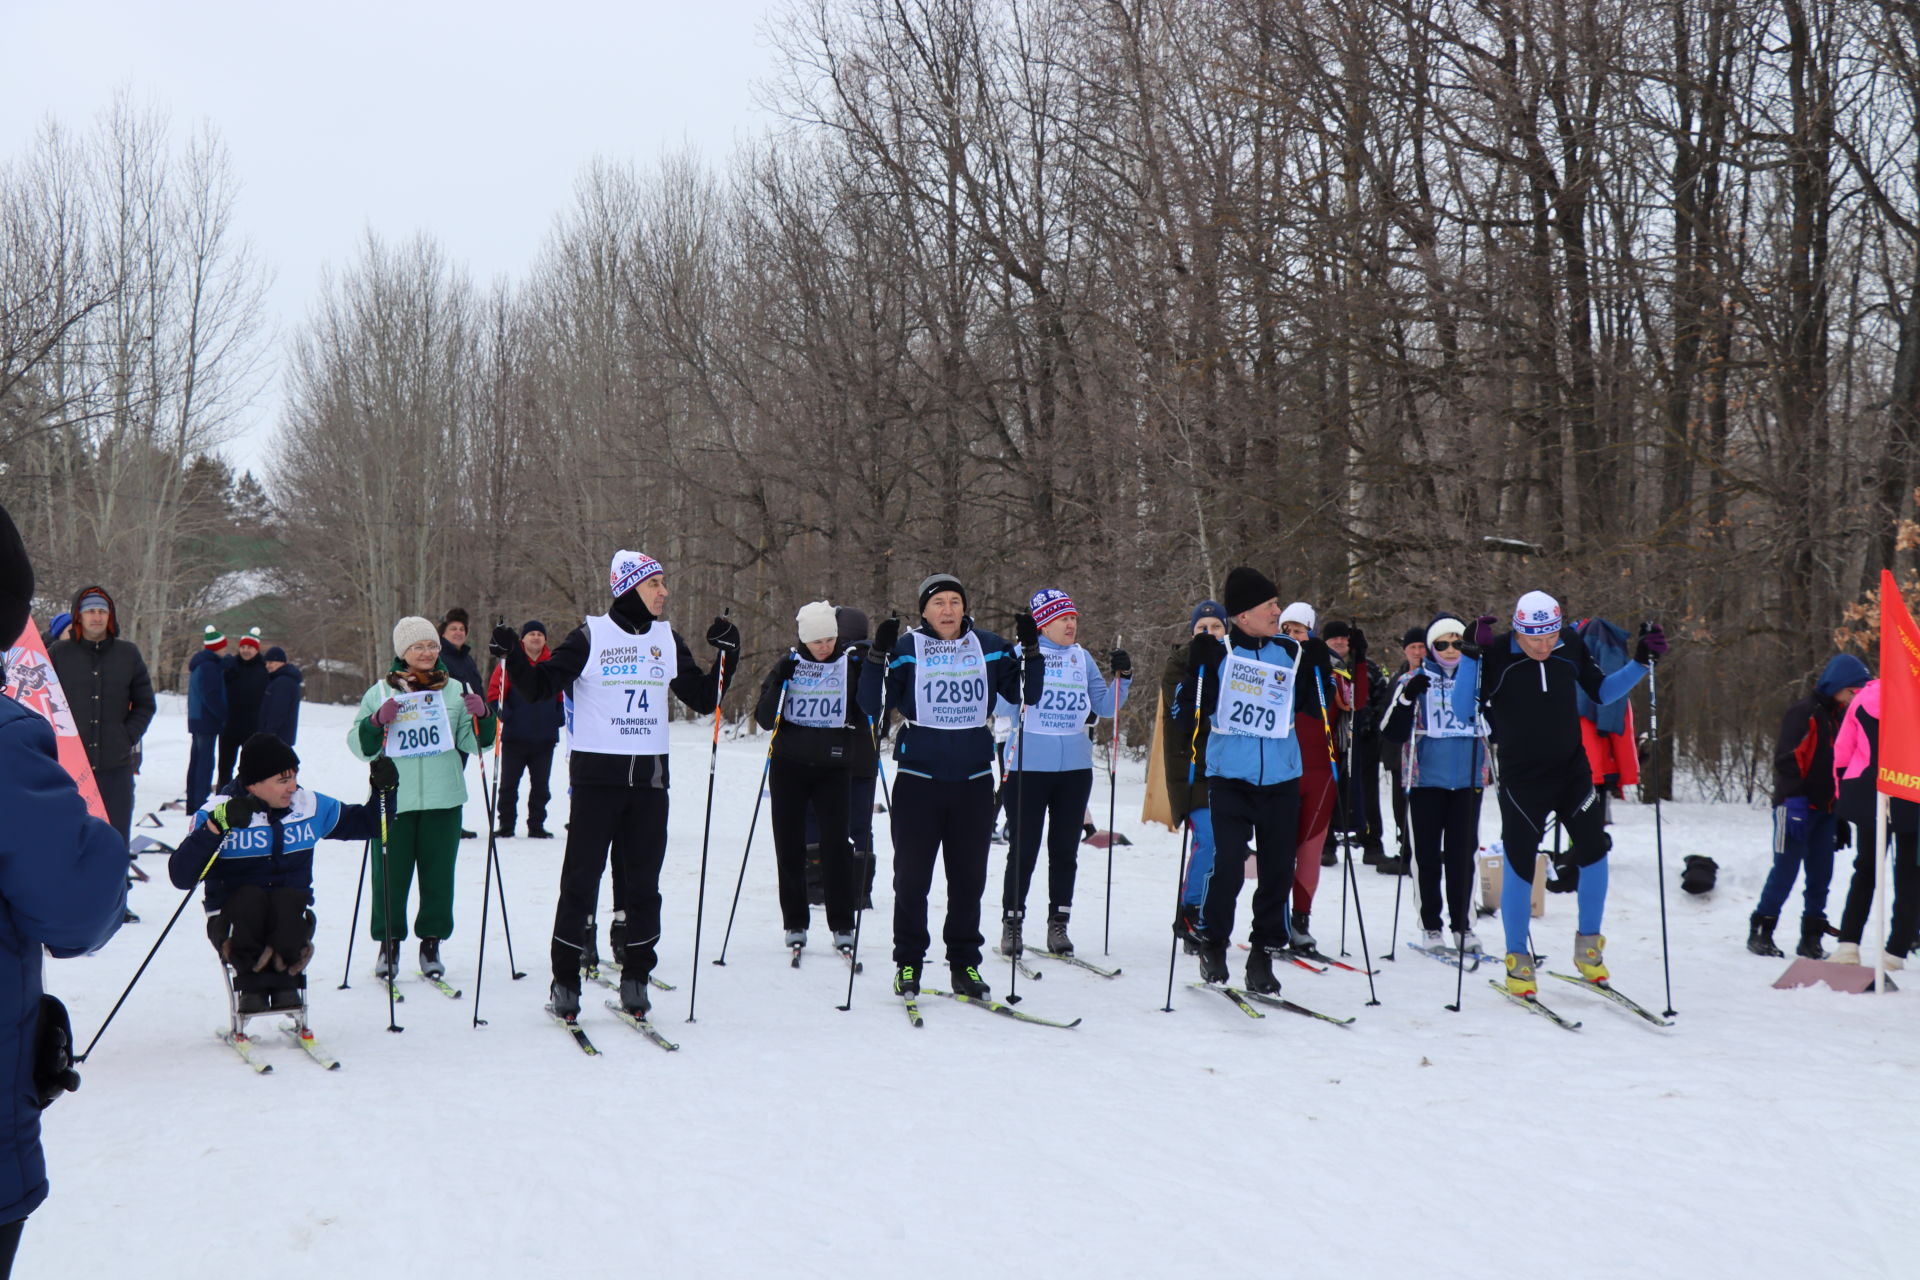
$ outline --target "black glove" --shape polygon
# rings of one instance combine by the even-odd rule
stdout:
[[[1198,632],[1192,638],[1188,647],[1188,673],[1197,674],[1204,669],[1218,664],[1226,656],[1226,647],[1223,641],[1207,632]]]
[[[369,763],[369,789],[376,794],[397,792],[399,778],[397,765],[389,758],[381,755]]]
[[[1334,656],[1324,640],[1318,637],[1311,637],[1300,645],[1301,652],[1300,661],[1302,665],[1318,665],[1325,664],[1330,667],[1334,665]]]
[[[1132,663],[1130,655],[1123,649],[1115,649],[1110,652],[1109,657],[1111,670],[1116,678],[1132,678]]]
[[[1457,647],[1462,656],[1478,660],[1483,656],[1484,651],[1481,646],[1470,641],[1462,640]]]
[[[213,820],[223,833],[248,826],[253,816],[266,811],[266,806],[252,795],[243,791],[240,795],[228,798],[214,807],[211,813]]]
[[[1851,847],[1852,841],[1852,836],[1849,824],[1844,822],[1836,822],[1834,830],[1834,844],[1836,849],[1843,849]]]
[[[1022,611],[1016,615],[1015,622],[1016,635],[1020,643],[1027,652],[1033,652],[1039,638],[1039,629],[1030,612]]]
[[[1670,646],[1659,623],[1644,621],[1639,629],[1639,641],[1636,647],[1635,660],[1642,665],[1651,666],[1665,656]]]
[[[800,658],[798,654],[790,651],[776,663],[773,674],[774,679],[783,685],[790,680],[797,668]]]
[[[488,651],[496,657],[505,658],[518,645],[519,637],[510,626],[498,625],[493,629],[488,645]]]
[[[900,620],[896,617],[891,617],[881,623],[872,642],[872,650],[883,663],[890,658],[898,642],[900,631]]]
[[[1409,700],[1421,697],[1426,693],[1431,683],[1430,675],[1424,671],[1420,671],[1411,676],[1407,681],[1404,687],[1405,694]]]
[[[739,629],[729,618],[722,616],[714,619],[707,632],[706,639],[710,646],[726,654],[732,654],[738,650],[741,638]]]
[[[1349,661],[1351,669],[1357,671],[1364,663],[1367,653],[1367,641],[1364,631],[1357,626],[1352,626],[1349,637]]]

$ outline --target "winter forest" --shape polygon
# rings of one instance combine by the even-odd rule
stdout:
[[[521,279],[477,282],[427,233],[374,232],[323,281],[306,322],[271,351],[259,320],[265,265],[229,225],[242,186],[217,132],[124,100],[102,119],[50,121],[32,149],[0,159],[0,499],[22,524],[49,593],[107,580],[159,683],[172,684],[235,573],[266,575],[289,652],[363,686],[396,616],[464,604],[480,619],[575,618],[603,603],[608,553],[637,546],[667,563],[680,618],[733,610],[752,667],[788,641],[795,605],[822,595],[884,615],[935,569],[962,574],[987,625],[1000,625],[1041,584],[1078,599],[1090,643],[1153,651],[1185,634],[1186,610],[1239,562],[1262,566],[1284,592],[1388,636],[1436,609],[1499,612],[1530,586],[1555,592],[1574,615],[1662,619],[1675,641],[1662,717],[1685,763],[1729,798],[1764,788],[1774,709],[1815,672],[1885,564],[1911,571],[1920,465],[1920,7],[1908,0],[1021,0],[813,0],[788,7],[773,27],[782,71],[760,89],[779,126],[734,153],[593,164],[559,191],[545,253]],[[220,448],[273,376],[284,404],[266,473],[234,475]],[[1150,697],[1125,728],[1143,745]]]

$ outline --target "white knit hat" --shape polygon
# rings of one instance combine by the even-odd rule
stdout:
[[[1304,625],[1310,632],[1314,629],[1317,618],[1316,613],[1312,606],[1302,601],[1297,601],[1287,605],[1280,616],[1279,625],[1283,626],[1290,621]]]
[[[796,618],[799,639],[804,643],[838,639],[838,623],[835,608],[825,600],[808,603],[800,608]]]
[[[1465,622],[1448,614],[1435,619],[1427,631],[1427,644],[1431,647],[1434,641],[1440,637],[1450,635],[1465,636]]]
[[[1513,620],[1516,630],[1522,634],[1537,636],[1555,633],[1561,629],[1562,623],[1561,605],[1551,596],[1542,591],[1531,591],[1521,596],[1516,605]]]
[[[408,616],[395,623],[392,636],[395,657],[403,657],[410,646],[422,641],[431,641],[437,645],[441,642],[438,631],[430,620],[417,616]]]

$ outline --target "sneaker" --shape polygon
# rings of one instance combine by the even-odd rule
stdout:
[[[1309,929],[1309,914],[1304,911],[1293,911],[1289,918],[1292,948],[1296,951],[1317,951],[1317,943]]]
[[[1230,974],[1227,966],[1225,945],[1206,941],[1201,944],[1199,952],[1199,968],[1202,982],[1212,984],[1226,984],[1230,979]]]
[[[1590,981],[1600,983],[1606,982],[1610,976],[1603,959],[1605,936],[1577,934],[1575,942],[1575,962],[1580,975]]]
[[[784,945],[791,950],[804,948],[807,941],[807,932],[803,930],[787,930],[784,934]]]
[[[280,988],[269,993],[268,1006],[272,1011],[295,1011],[301,1008],[303,1002],[301,990],[294,988]]]
[[[539,839],[551,839],[553,835],[540,824],[534,823],[529,825],[527,834],[528,838]]]
[[[951,964],[950,971],[954,994],[980,1000],[990,999],[990,988],[974,965]]]
[[[1858,965],[1862,963],[1858,943],[1842,942],[1837,944],[1831,958],[1836,963],[1851,965]]]
[[[919,974],[920,970],[918,964],[904,964],[897,967],[893,985],[894,993],[910,1000],[915,1000],[920,993]]]
[[[550,987],[550,1009],[555,1015],[569,1020],[577,1018],[580,1011],[581,994],[579,988],[566,986],[556,980]]]
[[[1881,965],[1884,970],[1891,971],[1899,971],[1905,969],[1905,958],[1898,954],[1888,951],[1883,953]]]
[[[1477,936],[1472,930],[1454,933],[1454,943],[1458,949],[1470,955],[1483,954],[1483,946]]]
[[[269,1007],[269,997],[266,991],[245,991],[237,993],[237,1009],[243,1015],[268,1012]]]
[[[833,931],[833,945],[837,951],[849,954],[853,951],[855,944],[855,934],[853,930]]]
[[[1049,915],[1046,933],[1048,951],[1058,955],[1069,956],[1073,955],[1075,949],[1067,932],[1068,917],[1064,912]]]
[[[619,996],[622,1009],[635,1019],[646,1019],[650,1010],[649,979],[638,975],[623,975],[620,985]]]
[[[419,961],[421,973],[426,977],[435,979],[442,978],[445,973],[445,966],[439,956],[438,949],[439,939],[431,938],[421,938],[419,946]]]
[[[397,972],[400,944],[399,940],[389,940],[382,943],[377,955],[374,973],[377,978],[392,979]]]
[[[1281,985],[1274,973],[1272,957],[1268,948],[1256,946],[1250,951],[1246,964],[1246,983],[1249,990],[1259,994],[1277,995],[1281,989]]]
[[[1532,956],[1509,952],[1505,955],[1506,979],[1506,990],[1512,995],[1531,999],[1537,995],[1537,984]]]
[[[1003,927],[1000,945],[1000,953],[1004,956],[1015,956],[1023,953],[1023,912],[1006,912],[1003,916]]]

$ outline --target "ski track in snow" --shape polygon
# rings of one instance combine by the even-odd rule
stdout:
[[[1123,770],[1118,824],[1136,843],[1116,850],[1111,982],[1055,963],[1019,988],[1026,1011],[1086,1022],[1073,1032],[1028,1026],[931,998],[915,1031],[889,992],[889,877],[878,881],[852,1011],[818,911],[809,963],[793,972],[781,941],[770,833],[761,821],[726,967],[715,967],[766,739],[721,743],[696,1024],[685,1023],[709,738],[705,726],[676,725],[665,921],[655,1020],[683,1051],[664,1055],[588,998],[582,1020],[603,1056],[585,1058],[542,1013],[562,840],[501,842],[520,982],[509,982],[496,898],[483,985],[474,974],[485,840],[463,845],[448,979],[465,998],[442,999],[416,977],[409,943],[397,1035],[389,1035],[363,908],[349,991],[338,991],[361,848],[328,841],[316,855],[318,941],[310,988],[316,1034],[345,1067],[325,1073],[276,1032],[259,1036],[274,1074],[256,1079],[212,1035],[225,1019],[218,969],[192,904],[83,1072],[86,1087],[44,1115],[53,1196],[27,1224],[19,1275],[189,1277],[249,1266],[274,1276],[534,1275],[732,1277],[1281,1275],[1367,1277],[1907,1277],[1919,1266],[1916,999],[1769,989],[1785,964],[1745,953],[1745,922],[1768,864],[1768,814],[1744,806],[1667,805],[1666,835],[1677,1027],[1664,1032],[1566,984],[1544,982],[1542,996],[1585,1027],[1570,1034],[1512,1008],[1470,975],[1458,1015],[1451,972],[1409,953],[1380,967],[1378,1009],[1361,974],[1282,971],[1287,996],[1360,1021],[1345,1030],[1271,1009],[1260,1023],[1187,986],[1196,962],[1182,955],[1172,1015],[1163,1012],[1177,836],[1139,822],[1141,765]],[[1663,1009],[1651,807],[1616,803],[1608,959],[1623,991]],[[47,965],[84,1045],[180,900],[152,855],[128,925],[99,956]],[[303,782],[352,802],[365,798],[365,770],[344,748],[351,708],[307,704],[302,713]],[[187,746],[182,699],[166,696],[148,738],[137,815],[181,794]],[[1084,848],[1073,938],[1099,960],[1105,854]],[[1391,928],[1394,880],[1357,867],[1376,957]],[[1535,943],[1565,969],[1574,928],[1571,897],[1551,895]],[[1720,861],[1720,887],[1704,901],[1677,891],[1681,857],[1696,851]],[[1324,949],[1338,950],[1340,880],[1329,868],[1313,919]],[[984,922],[991,944],[1005,846],[994,846]],[[551,830],[565,831],[565,760],[557,760]],[[982,969],[1002,997],[1008,967],[990,954]],[[1837,912],[1852,866],[1843,852],[1830,903]],[[152,834],[172,843],[186,824],[170,812]],[[1399,937],[1417,927],[1409,881]],[[465,825],[486,829],[476,784]],[[936,875],[932,918],[937,943],[944,880]]]

